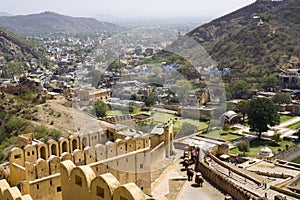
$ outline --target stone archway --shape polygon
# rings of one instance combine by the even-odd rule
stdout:
[[[40,149],[40,157],[45,160],[47,160],[46,155],[46,149],[43,145]]]

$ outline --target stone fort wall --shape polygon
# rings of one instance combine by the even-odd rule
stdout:
[[[5,179],[1,179],[3,180],[0,180],[0,199],[3,200],[32,200],[31,196],[28,194],[23,196],[17,187],[11,187]]]
[[[234,199],[244,200],[248,200],[251,198],[255,200],[260,198],[260,197],[253,194],[241,187],[233,182],[227,177],[216,170],[212,167],[202,162],[199,163],[199,168],[205,178],[206,178],[212,182],[223,190],[232,195]]]
[[[122,184],[133,182],[145,192],[151,194],[151,170],[154,164],[158,162],[157,159],[164,159],[170,155],[172,136],[172,126],[168,125],[165,128],[166,134],[149,138],[149,135],[136,135],[132,137],[117,138],[114,142],[109,141],[104,133],[92,133],[84,135],[73,135],[66,138],[60,138],[58,141],[50,140],[46,143],[35,140],[33,134],[28,134],[19,136],[19,146],[12,149],[9,154],[9,170],[0,170],[1,175],[6,178],[12,187],[16,186],[22,194],[30,194],[33,199],[62,199],[61,163],[68,160],[73,162],[75,166],[87,165],[92,169],[97,176],[106,173],[111,173]],[[157,137],[158,145],[151,147],[151,141]]]
[[[76,166],[71,160],[61,162],[61,172],[63,196],[62,199],[83,200],[81,199],[93,200],[97,199],[112,200],[138,200],[157,199],[146,195],[136,184],[132,183],[121,184],[112,174],[108,173],[97,175],[91,167],[87,165],[83,166]]]

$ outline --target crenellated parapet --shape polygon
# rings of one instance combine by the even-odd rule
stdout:
[[[122,185],[111,173],[105,173],[97,176],[93,169],[89,166],[77,166],[71,161],[65,161],[61,163],[62,191],[62,199],[66,199],[79,200],[83,199],[92,200],[96,199],[113,200],[125,199],[130,200],[139,200],[156,199],[145,194],[136,184],[132,183],[127,183]]]
[[[0,172],[1,177],[5,178],[10,186],[19,188],[21,194],[30,194],[33,200],[40,199],[63,199],[62,188],[62,181],[70,178],[79,184],[81,181],[73,173],[76,174],[89,171],[89,174],[96,174],[90,179],[82,179],[82,186],[86,186],[86,190],[89,191],[89,195],[102,195],[102,190],[93,185],[93,183],[107,182],[110,176],[113,176],[122,186],[125,196],[130,196],[128,192],[133,188],[143,189],[143,193],[151,194],[151,178],[152,168],[155,163],[161,162],[153,159],[162,160],[169,156],[172,150],[173,130],[173,125],[171,121],[157,129],[159,133],[153,133],[147,134],[127,128],[121,125],[113,125],[107,128],[108,132],[97,132],[85,134],[75,134],[68,137],[61,137],[56,141],[51,139],[44,143],[35,139],[33,134],[25,134],[19,136],[19,147],[12,148],[9,154],[9,162],[5,165],[1,165]],[[107,186],[111,192],[109,199],[120,199],[119,193],[113,195],[114,186]],[[62,170],[67,171],[68,178],[63,175]],[[61,163],[68,163],[62,168]],[[74,169],[71,173],[68,169]],[[114,185],[118,182],[114,181]],[[132,184],[126,184],[132,182]]]
[[[20,191],[17,187],[11,187],[5,179],[1,179],[3,180],[0,180],[0,199],[7,200],[32,200],[32,198],[29,194],[25,195],[22,195]]]

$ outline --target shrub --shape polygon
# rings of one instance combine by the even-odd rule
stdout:
[[[249,152],[250,150],[250,145],[249,141],[244,141],[240,142],[237,146],[239,150],[239,151],[244,152]]]
[[[270,138],[276,142],[278,142],[282,141],[282,138],[280,136],[282,135],[278,133],[276,133]]]
[[[283,140],[286,141],[293,141],[293,138],[287,137],[283,137]]]

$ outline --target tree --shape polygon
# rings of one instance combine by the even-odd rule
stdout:
[[[244,152],[249,152],[250,150],[250,142],[248,141],[244,141],[240,142],[237,146],[239,150],[239,151]]]
[[[154,66],[153,68],[152,66],[152,72],[157,76],[161,75],[163,73],[163,69],[162,68],[158,66]]]
[[[272,97],[272,101],[276,104],[286,104],[291,103],[291,95],[289,94],[282,93],[278,93],[276,94]]]
[[[278,142],[282,141],[282,138],[280,136],[282,135],[280,133],[276,133],[270,138],[272,139],[276,142]]]
[[[248,84],[247,82],[243,80],[240,80],[236,82],[228,89],[231,91],[232,98],[237,99],[247,99],[251,97],[252,95],[248,88],[249,88]]]
[[[137,107],[137,105],[134,101],[130,101],[128,104],[128,109],[129,113],[134,113],[135,111],[135,107]]]
[[[247,108],[248,100],[241,100],[243,101],[239,101],[235,107],[235,111],[240,113],[242,114],[242,118],[243,120],[244,121],[247,110]]]
[[[14,76],[18,77],[25,73],[23,68],[21,64],[17,62],[10,62],[6,64],[6,68],[5,72],[6,72],[4,76],[6,77],[4,78],[12,78]]]
[[[279,114],[278,113],[278,108],[272,101],[272,100],[264,98],[259,98],[249,101],[247,108],[247,112],[246,112],[248,116],[250,128],[254,131],[258,132],[258,138],[262,137],[261,136],[261,133],[267,131],[268,129],[268,125],[273,126],[277,124],[279,124],[280,118]]]
[[[95,113],[97,117],[106,117],[107,115],[107,113],[105,112],[107,112],[109,108],[108,107],[103,101],[99,100],[98,99],[95,103]]]
[[[150,106],[155,105],[157,99],[156,96],[155,96],[152,94],[150,94],[145,100],[145,105],[149,107]]]
[[[268,90],[271,88],[275,88],[274,87],[279,85],[279,81],[278,78],[277,78],[274,76],[269,76],[265,78],[261,78],[260,81],[260,85],[263,89]]]

